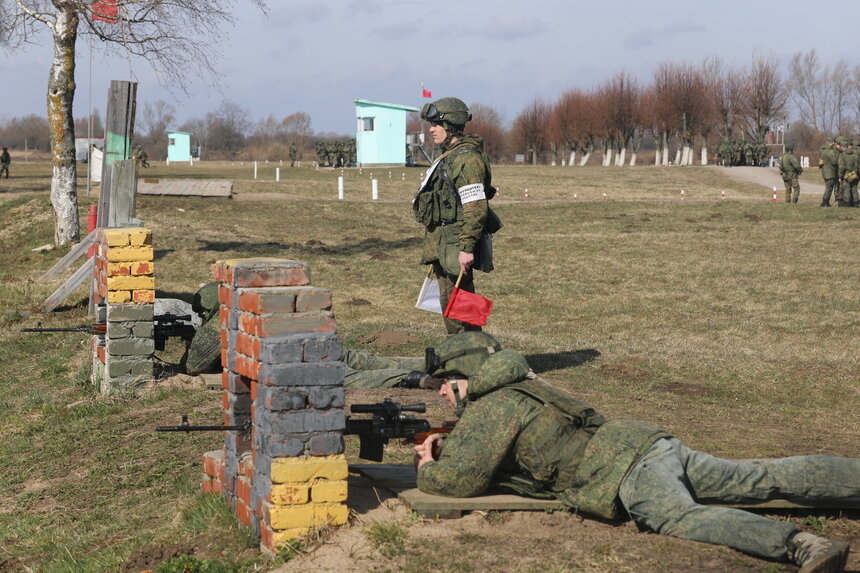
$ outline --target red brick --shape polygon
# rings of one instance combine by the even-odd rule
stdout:
[[[254,472],[253,457],[249,452],[241,457],[238,466],[238,472],[240,476],[244,476],[250,481],[252,477]]]
[[[139,262],[135,263],[132,263],[130,271],[132,275],[148,275],[153,273],[153,263],[149,262]]]
[[[333,314],[327,311],[316,311],[318,312],[298,313],[287,315],[272,314],[260,316],[257,336],[262,338],[284,334],[304,332],[336,332],[336,326]]]
[[[236,346],[235,351],[250,357],[256,360],[260,360],[261,350],[261,340],[254,336],[239,332],[236,338]]]
[[[296,312],[302,312],[330,310],[332,306],[332,295],[330,290],[326,289],[307,289],[299,292],[296,302]]]
[[[250,385],[250,390],[252,402],[256,401],[257,390],[258,382],[256,381],[252,381]],[[253,404],[252,406],[252,418],[253,416]]]
[[[302,287],[281,287],[279,288],[243,289],[239,293],[238,306],[239,310],[256,314],[281,313],[295,313],[296,297]]]
[[[223,284],[220,284],[218,290],[219,303],[228,307],[231,307],[233,303],[233,295],[234,289],[231,288]]]
[[[246,502],[242,500],[237,497],[235,500],[235,513],[240,522],[250,527],[251,523],[250,514],[250,510]]]
[[[223,494],[223,487],[221,481],[213,479],[208,476],[204,476],[201,484],[203,493]]]
[[[223,475],[224,469],[224,454],[223,450],[214,450],[216,451],[206,452],[203,456],[203,469],[205,474],[220,481]]]
[[[225,368],[228,363],[228,353],[226,349],[222,349],[221,352],[221,364],[225,366]]]
[[[234,356],[235,372],[245,377],[256,380],[258,379],[262,363],[259,361],[242,354],[236,353]]]
[[[225,306],[219,306],[219,323],[222,328],[227,328],[229,325],[229,314],[230,310]]]
[[[246,507],[250,507],[251,493],[251,484],[249,479],[240,475],[236,482],[236,489],[235,493],[236,497],[244,503]]]
[[[228,330],[223,328],[219,330],[220,336],[220,345],[223,350],[229,350],[229,339]]]
[[[155,299],[155,290],[134,290],[132,293],[132,301],[138,303],[154,303]]]
[[[250,262],[241,263],[232,268],[232,281],[224,281],[233,286],[249,288],[287,286],[304,286],[310,284],[310,270],[306,264],[298,264],[294,261],[268,262]]]
[[[106,360],[105,355],[105,347],[103,346],[98,346],[96,350],[96,353],[99,360],[104,365]]]
[[[256,336],[260,336],[260,326],[261,324],[260,317],[257,315],[246,313],[241,313],[239,316],[239,329],[244,332]]]

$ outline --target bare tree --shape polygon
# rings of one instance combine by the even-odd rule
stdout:
[[[308,143],[309,138],[313,135],[313,131],[311,127],[311,118],[306,112],[296,112],[285,117],[282,122],[287,137],[291,143],[295,143],[298,151],[298,160],[303,159],[303,152]]]
[[[467,125],[467,131],[476,134],[484,139],[484,150],[493,162],[497,161],[505,154],[505,133],[501,116],[498,111],[488,105],[477,103],[469,105],[469,109],[472,115],[472,119]]]
[[[780,75],[778,62],[775,57],[755,54],[750,68],[744,78],[744,88],[742,94],[742,119],[746,136],[755,142],[763,142],[774,120],[784,119],[789,92],[785,83]]]
[[[558,143],[560,151],[569,155],[567,164],[571,166],[575,165],[577,151],[582,154],[580,165],[585,165],[594,149],[595,108],[596,96],[577,89],[573,89],[565,92],[560,96],[551,112],[550,125],[551,138]]]
[[[604,102],[604,119],[609,137],[608,145],[612,145],[616,154],[615,165],[622,166],[626,161],[626,152],[635,132],[639,127],[639,119],[641,92],[638,82],[629,72],[618,72],[598,90],[599,96]],[[606,164],[611,163],[610,158],[606,158]]]
[[[536,98],[514,119],[512,130],[512,137],[517,148],[524,150],[526,154],[531,156],[531,165],[537,165],[540,158],[547,149],[549,142],[549,123],[550,107],[541,98]]]
[[[798,53],[793,56],[789,66],[789,75],[787,82],[791,99],[798,111],[800,120],[811,127],[820,138],[840,131],[851,132],[853,127],[849,109],[853,106],[852,102],[857,96],[855,79],[852,75],[852,71],[844,60],[840,60],[833,66],[821,62],[815,50],[813,49],[805,53]]]
[[[169,2],[150,0],[109,0],[98,2],[87,0],[0,0],[0,38],[5,46],[12,49],[34,42],[43,32],[50,35],[54,55],[50,70],[47,91],[47,115],[50,128],[53,169],[51,189],[51,200],[55,213],[55,243],[62,244],[80,239],[76,182],[77,170],[75,158],[73,106],[75,91],[75,58],[78,33],[88,34],[103,42],[106,52],[128,54],[141,57],[154,67],[160,78],[183,85],[189,71],[217,78],[215,55],[221,40],[218,25],[234,20],[231,10],[235,4],[234,0],[173,0]],[[264,10],[264,0],[248,0]]]
[[[225,101],[217,110],[207,113],[205,120],[206,124],[206,142],[210,152],[220,152],[227,158],[232,159],[236,158],[240,151],[244,147],[246,138],[251,126],[248,110],[233,102]]]
[[[167,130],[171,128],[175,120],[176,110],[174,106],[162,100],[158,100],[153,103],[145,102],[140,115],[139,122],[143,136],[136,139],[147,148],[148,155],[154,159],[165,159],[167,155]]]
[[[657,147],[657,152],[655,156],[655,165],[669,165],[669,140],[679,128],[674,99],[675,70],[671,64],[664,63],[659,65],[655,73],[649,99],[652,121]]]
[[[44,117],[31,114],[20,118],[14,118],[0,125],[0,140],[5,145],[13,148],[46,151],[50,150],[50,140],[48,124]]]

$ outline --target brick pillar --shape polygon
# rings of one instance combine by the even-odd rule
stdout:
[[[263,548],[272,550],[279,544],[325,524],[344,524],[347,519],[347,467],[342,434],[345,423],[343,379],[343,365],[339,360],[341,349],[331,308],[331,291],[310,286],[310,270],[307,263],[264,258],[218,261],[213,266],[213,275],[219,283],[225,423],[233,426],[252,420],[251,439],[238,432],[226,432],[221,489],[238,518],[260,535]],[[217,451],[203,457],[208,468],[203,488],[216,489]]]
[[[143,228],[112,228],[99,231],[94,274],[98,304],[97,321],[106,324],[106,334],[93,337],[93,380],[100,383],[102,393],[133,391],[143,382],[151,380],[153,375],[154,330],[153,315],[155,297],[153,252],[151,230]]]

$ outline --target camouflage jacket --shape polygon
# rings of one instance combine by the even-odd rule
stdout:
[[[421,263],[427,264],[438,260],[448,274],[456,276],[459,272],[458,256],[460,251],[473,253],[483,231],[487,216],[488,206],[485,191],[490,187],[492,178],[490,164],[483,150],[483,138],[466,134],[447,150],[420,189],[413,202],[413,209],[418,220],[426,226]],[[450,180],[453,190],[446,183],[446,177]]]
[[[792,152],[786,152],[780,159],[781,164],[780,171],[784,180],[790,180],[797,176],[799,176],[803,171],[797,158]]]
[[[822,178],[825,180],[838,178],[838,172],[839,152],[835,149],[829,148],[820,150],[820,158],[824,163],[820,165]]]
[[[526,494],[557,498],[567,506],[600,517],[611,519],[619,517],[618,490],[630,467],[659,438],[669,436],[664,431],[639,422],[624,420],[608,422],[586,405],[565,395],[540,379],[530,379],[528,364],[522,356],[510,350],[503,350],[492,355],[469,381],[469,395],[457,425],[445,441],[439,459],[425,464],[418,471],[417,485],[423,492],[454,497],[467,497],[481,494],[494,485]],[[520,483],[527,483],[528,487],[518,488]]]
[[[858,167],[860,167],[860,153],[854,148],[848,148],[840,154],[838,162],[838,176],[840,179],[844,179],[846,174],[851,171],[858,172]]]
[[[9,151],[4,151],[0,156],[0,164],[7,165],[11,164],[11,155],[7,152]]]

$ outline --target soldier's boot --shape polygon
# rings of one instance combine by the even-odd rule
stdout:
[[[842,573],[847,563],[850,546],[847,542],[824,538],[805,532],[799,532],[792,536],[787,542],[789,558],[800,567],[799,573]]]

